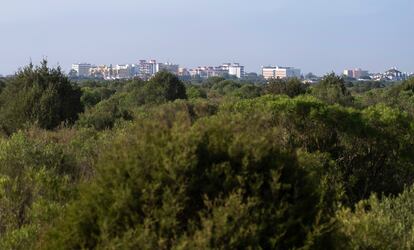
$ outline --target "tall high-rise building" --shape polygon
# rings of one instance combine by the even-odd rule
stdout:
[[[92,66],[90,65],[92,64],[83,63],[79,63],[77,64],[72,64],[72,70],[74,70],[77,74],[78,77],[89,77],[90,73],[89,73]]]
[[[262,73],[263,77],[267,80],[272,79],[276,79],[295,78],[300,78],[301,76],[301,71],[302,70],[291,67],[267,66],[266,67],[262,67]]]

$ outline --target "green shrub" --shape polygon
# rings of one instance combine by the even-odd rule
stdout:
[[[339,76],[337,76],[333,73],[328,75],[327,75],[315,86],[311,88],[311,94],[329,104],[339,104],[345,106],[352,106],[354,102],[354,98],[346,87],[344,79]]]
[[[0,249],[26,249],[32,247],[41,230],[48,226],[52,219],[56,217],[73,194],[73,188],[72,184],[77,178],[77,168],[60,147],[52,143],[46,144],[38,143],[30,141],[25,137],[23,133],[17,133],[8,140],[0,140]]]
[[[374,192],[380,194],[397,194],[403,191],[405,186],[413,184],[414,174],[414,121],[406,113],[381,105],[374,106],[362,111],[342,107],[338,105],[328,105],[312,97],[306,96],[300,96],[294,99],[281,96],[264,96],[257,99],[224,103],[219,111],[224,115],[229,115],[233,113],[241,113],[246,120],[251,120],[254,114],[261,112],[267,115],[267,119],[261,122],[265,129],[278,128],[285,132],[283,137],[288,146],[303,148],[309,152],[327,152],[335,162],[335,169],[332,169],[332,174],[336,176],[338,183],[343,183],[347,196],[346,203],[351,205],[370,196]]]
[[[93,88],[89,87],[83,87],[82,90],[82,94],[81,101],[83,105],[87,108],[93,107],[94,106],[100,102],[109,98],[115,93],[115,91],[111,89],[104,87],[97,87]]]
[[[390,197],[380,200],[374,195],[368,200],[362,201],[356,206],[355,211],[345,208],[338,212],[337,217],[339,222],[338,231],[341,241],[338,241],[337,249],[388,249],[412,249],[414,246],[414,188],[410,187],[400,195],[396,197]]]
[[[254,85],[248,84],[243,84],[240,88],[233,91],[232,94],[233,95],[240,98],[247,99],[255,98],[260,96],[262,91],[260,87]]]
[[[96,179],[81,189],[82,196],[69,206],[68,210],[44,240],[47,249],[115,248],[122,249],[166,249],[177,248],[184,249],[205,248],[238,249],[248,248],[285,249],[306,246],[315,246],[321,243],[330,226],[330,217],[334,210],[337,191],[324,171],[330,160],[320,154],[301,153],[281,145],[282,132],[277,129],[264,129],[261,122],[251,123],[239,115],[218,115],[194,120],[190,112],[184,110],[172,113],[168,106],[162,107],[155,119],[139,119],[133,127],[123,130],[99,160]],[[261,115],[257,114],[254,118],[261,120]]]
[[[207,98],[207,94],[200,86],[190,85],[188,86],[187,86],[186,90],[188,98],[190,99]]]
[[[307,93],[306,92],[307,86],[300,81],[299,79],[295,78],[292,78],[288,79],[275,79],[270,81],[265,87],[265,93],[269,94],[282,95],[288,95],[289,97],[293,97]]]
[[[51,129],[55,128],[64,122],[71,124],[77,120],[79,113],[83,111],[83,107],[80,101],[81,93],[80,89],[72,85],[66,76],[61,72],[60,68],[54,69],[49,69],[45,60],[40,66],[36,67],[29,65],[18,72],[8,83],[0,95],[0,128],[7,133],[10,134],[22,128],[27,124],[35,124],[40,127],[46,129]]]
[[[125,95],[116,95],[109,99],[101,102],[92,108],[87,110],[84,114],[81,115],[77,123],[78,126],[81,127],[93,128],[99,130],[112,129],[117,122],[124,120],[128,121],[133,119],[132,112],[127,109],[123,107],[122,103],[124,102]]]

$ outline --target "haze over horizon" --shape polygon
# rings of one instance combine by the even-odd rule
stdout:
[[[85,62],[96,64],[111,64],[135,63],[140,59],[154,59],[178,63],[185,68],[208,65],[218,65],[224,62],[239,62],[246,66],[246,72],[258,72],[262,65],[294,66],[302,69],[302,73],[313,72],[320,75],[333,70],[338,73],[344,69],[359,67],[376,73],[395,66],[403,71],[414,72],[414,51],[411,47],[414,43],[414,35],[410,30],[410,25],[414,23],[414,2],[410,0],[350,0],[346,1],[332,0],[260,0],[249,3],[235,0],[219,1],[162,0],[146,1],[120,0],[116,1],[80,0],[63,1],[47,0],[30,1],[23,0],[2,2],[2,12],[0,16],[0,31],[3,35],[0,48],[0,74],[10,74],[31,61],[37,63],[46,56],[52,66],[60,65],[67,73],[72,63]]]

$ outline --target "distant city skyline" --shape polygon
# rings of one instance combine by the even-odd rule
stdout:
[[[255,75],[248,74],[242,64],[238,63],[223,63],[218,66],[202,66],[194,68],[186,68],[182,67],[178,64],[174,64],[169,62],[162,62],[152,59],[150,60],[139,60],[139,64],[125,64],[95,65],[88,63],[77,63],[73,64],[68,75],[71,79],[101,79],[105,80],[126,79],[132,79],[136,77],[147,80],[154,76],[159,72],[166,71],[176,75],[184,80],[197,79],[205,79],[211,77],[234,77],[238,79],[252,79],[252,77],[257,79]],[[412,72],[404,72],[400,71],[396,68],[389,69],[384,72],[372,72],[358,68],[353,69],[345,69],[341,74],[349,79],[353,79],[357,81],[403,81],[414,75]],[[302,74],[301,69],[293,67],[279,66],[263,66],[260,74],[263,80],[280,79],[294,78],[301,79],[308,84],[317,83],[321,78],[321,76],[316,76],[312,73],[306,74]]]
[[[409,30],[414,22],[414,0],[350,0],[346,1],[334,0],[261,0],[245,2],[234,0],[219,1],[163,0],[150,1],[136,0],[119,0],[115,2],[92,0],[73,0],[69,1],[41,0],[36,1],[22,0],[2,2],[2,14],[0,18],[0,31],[2,38],[0,45],[0,74],[4,75],[11,74],[31,61],[36,64],[44,57],[48,58],[51,66],[60,65],[65,72],[69,72],[72,62],[86,62],[94,64],[117,64],[136,63],[142,58],[153,58],[159,61],[177,63],[184,67],[193,68],[198,66],[217,65],[223,62],[239,62],[245,66],[245,71],[261,73],[261,66],[274,65],[284,65],[300,68],[304,74],[311,72],[320,75],[330,72],[342,73],[344,69],[362,68],[371,72],[381,72],[392,67],[396,67],[405,72],[414,72],[414,34]]]
[[[31,59],[25,64],[16,68],[13,72],[7,73],[1,73],[0,71],[0,76],[5,76],[12,75],[21,68],[28,65],[31,61],[35,65],[39,65],[42,60],[44,59],[48,60],[49,66],[52,67],[61,67],[64,73],[69,74],[72,69],[74,64],[89,64],[92,66],[114,66],[131,65],[138,64],[142,59],[133,62],[111,63],[91,63],[88,61],[79,61],[69,64],[66,68],[59,63],[52,63],[48,57],[41,57],[38,61],[34,61]],[[333,72],[339,75],[344,75],[348,76],[348,71],[357,70],[361,70],[361,67],[346,67],[346,68],[335,70],[325,71],[322,73],[311,71],[302,70],[300,73],[301,75],[305,75],[309,73],[315,74],[319,76],[322,76]],[[203,64],[199,64],[195,66],[190,66],[184,65],[172,60],[170,61],[164,61],[156,59],[151,59],[159,62],[166,63],[172,63],[178,66],[183,69],[189,70],[198,68],[209,67],[216,67],[213,65]],[[282,68],[287,66],[281,66],[284,64],[271,64],[262,64],[258,67],[254,67],[260,70],[249,70],[248,68],[244,69],[245,73],[256,73],[259,75],[263,75],[263,68],[282,67]],[[367,70],[364,72],[375,73],[380,73],[390,69],[397,69],[404,73],[412,75],[414,74],[414,70],[407,70],[397,67],[393,66],[389,66],[377,71]],[[226,62],[238,64],[240,62],[234,61],[226,61]],[[288,65],[289,67],[294,68],[299,68],[294,66]],[[217,62],[215,65],[219,65]]]

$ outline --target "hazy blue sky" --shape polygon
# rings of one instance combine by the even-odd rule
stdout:
[[[360,67],[373,71],[382,71],[389,67],[396,66],[405,71],[414,71],[414,0],[406,0],[224,0],[58,0],[2,0],[0,7],[0,74],[8,74],[32,60],[37,62],[46,55],[53,66],[59,63],[66,72],[72,62],[88,62],[96,64],[134,63],[141,59],[153,59],[176,62],[183,66],[216,65],[229,61],[239,62],[246,65],[246,71],[259,71],[261,65],[273,64],[300,67],[303,72],[325,73],[333,70],[339,72],[344,68]]]

